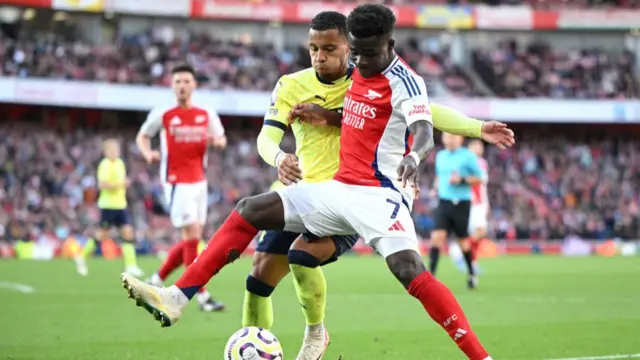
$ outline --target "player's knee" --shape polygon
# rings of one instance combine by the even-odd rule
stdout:
[[[246,281],[246,290],[250,293],[263,297],[269,297],[274,292],[275,287],[266,283],[260,279],[253,276],[249,275]]]
[[[300,251],[308,254],[317,259],[322,264],[328,261],[333,257],[337,250],[334,242],[331,237],[326,237],[314,240],[310,242],[306,240],[300,235],[293,243],[289,251]]]
[[[245,220],[258,229],[280,229],[284,228],[284,209],[279,195],[274,192],[270,193],[244,198],[237,203],[236,210]]]
[[[288,253],[288,260],[290,265],[297,265],[306,267],[313,268],[320,266],[321,261],[313,255],[303,250],[291,249]]]
[[[200,232],[199,231],[200,227],[199,224],[193,223],[191,224],[185,225],[182,229],[182,238],[185,239],[199,239],[202,237]]]
[[[121,229],[121,235],[124,241],[133,241],[134,237],[134,231],[132,226],[130,225],[124,225]]]
[[[446,240],[446,232],[442,230],[433,230],[431,234],[431,246],[439,247],[443,246]]]
[[[389,255],[386,259],[387,265],[397,279],[402,283],[405,288],[408,288],[412,281],[419,275],[426,271],[427,271],[420,254],[413,250],[405,250]]]
[[[261,252],[255,252],[253,258],[253,263],[250,275],[254,278],[259,280],[273,287],[275,287],[290,271],[288,262],[286,256]]]

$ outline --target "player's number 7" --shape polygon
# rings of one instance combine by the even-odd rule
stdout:
[[[394,209],[391,215],[391,219],[395,219],[397,217],[400,206],[400,203],[397,202],[391,199],[387,199],[386,201],[391,204],[394,205]]]

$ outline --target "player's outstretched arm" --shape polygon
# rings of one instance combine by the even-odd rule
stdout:
[[[477,119],[471,118],[449,107],[437,104],[431,103],[430,106],[432,112],[434,125],[438,130],[452,134],[468,137],[480,138],[487,142],[502,148],[511,147],[515,142],[513,131],[508,128],[507,125],[496,121],[491,121],[485,122]]]

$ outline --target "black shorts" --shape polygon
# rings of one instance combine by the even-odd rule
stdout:
[[[130,224],[129,212],[125,209],[120,210],[110,209],[101,209],[101,215],[100,226],[105,229],[108,229],[112,227],[121,227]]]
[[[451,234],[453,234],[460,239],[468,237],[469,235],[468,231],[471,202],[467,200],[455,203],[449,200],[443,200],[441,199],[435,213],[435,223],[434,230],[444,230]]]
[[[290,248],[293,243],[301,234],[284,231],[264,231],[261,236],[256,251],[266,253],[280,255],[287,255]],[[355,245],[359,238],[357,234],[352,235],[335,235],[331,237],[336,247],[336,251],[331,259],[327,260],[323,265],[336,261],[339,257],[351,249]],[[306,242],[321,238],[311,234],[302,234]]]

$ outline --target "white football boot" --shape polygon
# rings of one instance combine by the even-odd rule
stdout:
[[[153,316],[156,321],[160,322],[162,327],[169,327],[176,323],[181,315],[184,307],[188,304],[189,300],[176,285],[166,288],[161,288],[153,286],[139,280],[135,277],[128,273],[121,273],[122,286],[127,290],[129,297],[136,301],[136,305],[142,307]]]
[[[330,342],[330,337],[323,324],[322,324],[308,326],[305,330],[305,334],[302,346],[296,360],[321,360]]]

